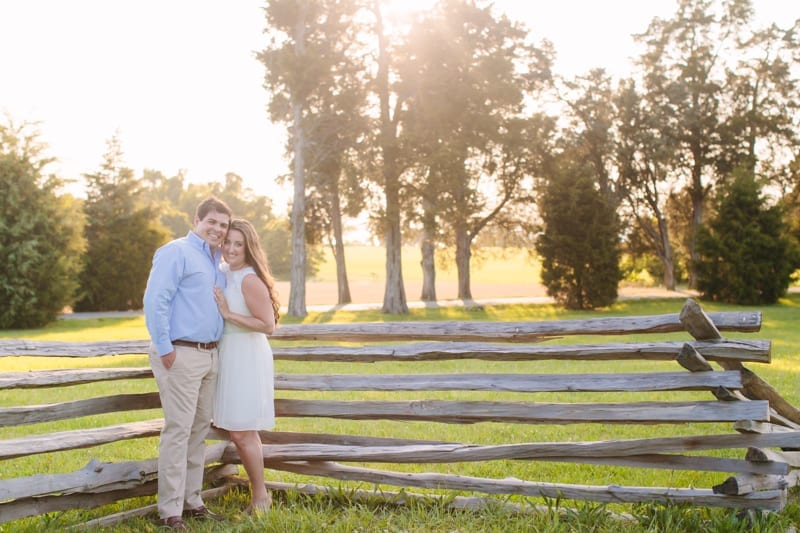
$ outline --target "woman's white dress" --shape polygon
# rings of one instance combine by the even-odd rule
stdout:
[[[219,346],[219,371],[214,406],[213,422],[215,426],[229,430],[253,430],[272,429],[275,425],[274,402],[274,377],[273,354],[266,335],[239,327],[226,320],[222,339]],[[232,312],[248,316],[252,316],[247,307],[241,287],[243,278],[248,274],[256,274],[250,266],[232,272],[226,268],[227,285],[224,292],[229,307]]]

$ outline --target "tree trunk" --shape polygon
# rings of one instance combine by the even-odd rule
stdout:
[[[347,304],[352,302],[347,275],[345,257],[345,249],[343,239],[343,228],[340,205],[340,200],[338,190],[338,186],[334,185],[336,188],[330,202],[331,208],[331,220],[333,231],[334,242],[332,248],[336,266],[337,279],[338,301],[339,305]]]
[[[675,291],[676,283],[674,269],[674,263],[671,245],[669,241],[669,234],[666,220],[662,217],[658,218],[659,231],[662,241],[662,251],[661,258],[664,271],[663,276],[663,283],[665,288],[670,291]]]
[[[470,276],[471,240],[465,227],[456,227],[456,262],[458,278],[458,298],[464,300],[471,300],[472,298],[470,283]]]
[[[421,248],[421,264],[423,275],[423,283],[421,295],[421,301],[434,302],[437,300],[435,283],[436,274],[435,265],[435,216],[429,199],[423,197],[422,203],[423,205],[423,228]]]
[[[399,198],[399,174],[397,170],[396,151],[396,126],[391,117],[390,110],[389,79],[389,60],[386,39],[383,30],[382,18],[379,0],[375,0],[373,8],[376,19],[376,27],[379,49],[378,60],[377,87],[380,109],[380,145],[382,156],[382,170],[386,207],[384,226],[386,241],[386,283],[382,309],[382,313],[407,314],[408,308],[403,284],[401,254],[402,247]]]
[[[305,222],[305,168],[304,164],[305,142],[305,136],[302,120],[302,103],[293,98],[292,107],[294,135],[294,177],[293,202],[291,214],[292,249],[290,279],[290,293],[287,311],[289,316],[301,318],[307,316],[306,301],[306,261]],[[302,12],[298,17],[294,31],[295,55],[301,62],[305,52],[305,17]],[[306,2],[300,2],[301,10],[307,7]]]

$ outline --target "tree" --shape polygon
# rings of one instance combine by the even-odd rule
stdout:
[[[669,180],[675,149],[671,139],[660,135],[659,126],[664,117],[659,116],[658,109],[650,108],[638,92],[633,79],[621,83],[616,99],[618,139],[617,150],[617,162],[619,173],[619,195],[628,208],[627,214],[633,219],[635,226],[634,231],[661,262],[662,280],[666,290],[676,290],[675,259],[666,209]]]
[[[736,171],[733,181],[722,186],[716,196],[716,213],[699,232],[697,245],[700,259],[695,267],[698,274],[698,288],[703,298],[729,303],[745,305],[772,304],[785,294],[795,271],[800,265],[800,248],[795,240],[790,238],[779,207],[767,205],[749,168],[741,168]]]
[[[109,141],[99,171],[85,175],[87,198],[83,208],[88,221],[85,230],[87,246],[80,278],[80,296],[74,308],[80,311],[118,310],[140,309],[151,265],[152,256],[157,248],[169,239],[168,231],[159,221],[155,210],[143,203],[140,186],[130,169],[123,165],[121,143],[115,134]]]
[[[84,220],[79,201],[68,195],[60,195],[59,190],[65,182],[54,176],[44,176],[44,169],[53,160],[44,156],[45,147],[32,124],[15,125],[10,122],[0,126],[0,205],[3,215],[0,219],[0,253],[4,259],[0,265],[0,329],[41,327],[54,320],[65,307],[72,305],[78,286],[77,280],[81,265],[80,257],[85,245],[82,233]]]
[[[710,0],[679,0],[677,12],[671,20],[654,19],[646,32],[638,37],[645,44],[646,50],[640,59],[645,91],[648,106],[664,119],[659,128],[660,135],[676,144],[672,180],[686,179],[685,187],[688,192],[692,207],[688,245],[691,265],[699,264],[695,246],[697,229],[702,225],[707,196],[717,178],[716,165],[724,151],[723,126],[726,117],[721,105],[725,76],[724,53],[732,47],[736,36],[753,15],[750,0],[733,0],[717,3]],[[695,287],[695,272],[689,271],[689,287]]]
[[[557,156],[545,169],[539,205],[543,228],[536,242],[536,249],[542,261],[541,277],[549,295],[568,309],[590,309],[607,306],[616,301],[618,283],[620,279],[618,232],[616,214],[607,198],[599,189],[594,168],[579,151],[567,150]]]
[[[408,110],[402,122],[404,146],[410,146],[418,157],[416,176],[407,186],[417,194],[418,201],[407,203],[414,206],[423,231],[423,265],[427,291],[422,298],[430,298],[434,264],[433,256],[436,242],[445,236],[455,248],[459,298],[471,299],[470,262],[473,242],[486,227],[507,218],[513,204],[532,201],[528,185],[546,124],[540,117],[525,117],[525,99],[549,83],[550,54],[547,49],[538,49],[526,41],[527,32],[504,17],[495,17],[489,5],[459,0],[447,0],[437,4],[432,13],[417,24],[409,36],[399,69],[401,93],[408,95]]]
[[[288,316],[303,317],[307,315],[305,297],[307,265],[306,216],[307,183],[309,166],[306,160],[310,153],[310,138],[314,120],[314,109],[312,104],[333,82],[337,68],[345,55],[350,19],[355,10],[353,2],[330,0],[270,0],[266,6],[267,31],[273,36],[269,46],[256,57],[266,68],[265,85],[270,93],[269,113],[272,120],[289,124],[289,147],[292,157],[293,195],[291,217],[291,285],[288,306]]]
[[[377,39],[377,70],[374,82],[379,108],[378,128],[378,143],[380,158],[380,172],[384,197],[383,229],[386,252],[386,278],[382,309],[382,313],[407,314],[408,308],[402,272],[402,245],[400,199],[400,178],[402,171],[398,150],[398,129],[401,112],[405,104],[405,97],[397,94],[393,104],[390,80],[391,60],[388,38],[385,29],[380,0],[373,0],[371,6],[375,21],[375,35]]]

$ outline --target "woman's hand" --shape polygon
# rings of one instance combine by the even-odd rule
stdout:
[[[228,319],[230,315],[230,310],[228,306],[227,301],[221,288],[215,285],[214,290],[214,297],[220,311],[220,313],[224,319]]]

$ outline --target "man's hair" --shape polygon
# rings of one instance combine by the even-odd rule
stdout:
[[[198,206],[196,212],[196,216],[199,220],[203,220],[207,214],[213,211],[224,214],[226,214],[230,217],[232,217],[232,211],[228,205],[225,202],[214,196],[210,196],[201,202]]]

